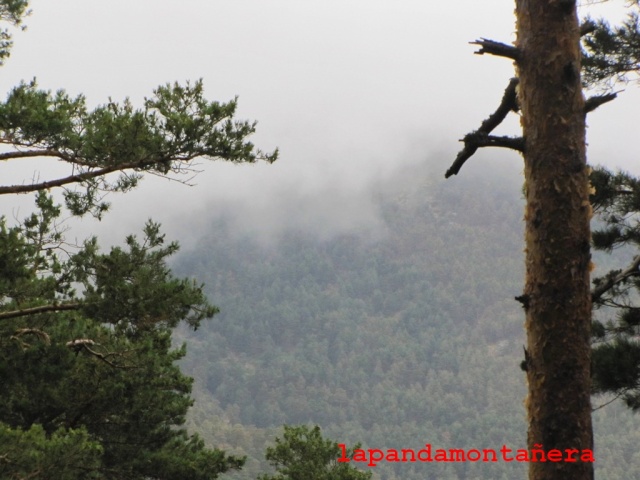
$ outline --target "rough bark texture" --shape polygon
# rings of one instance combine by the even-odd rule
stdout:
[[[590,327],[591,303],[589,290],[590,236],[589,223],[591,212],[588,195],[588,176],[585,151],[585,109],[580,80],[579,28],[575,0],[516,0],[517,30],[517,47],[521,54],[518,63],[520,84],[519,95],[525,144],[526,214],[526,283],[523,297],[526,310],[528,398],[527,407],[529,421],[528,448],[589,450],[593,450],[590,395]],[[547,462],[530,462],[529,480],[584,480],[593,478],[593,464],[586,462]]]

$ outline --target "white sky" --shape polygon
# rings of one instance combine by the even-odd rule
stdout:
[[[239,118],[258,120],[258,133],[251,139],[264,151],[279,146],[282,156],[275,165],[234,166],[203,161],[204,171],[193,188],[158,180],[144,181],[135,193],[111,198],[115,208],[100,226],[85,221],[88,228],[108,237],[119,223],[124,233],[137,230],[149,215],[169,226],[170,233],[188,244],[190,230],[206,211],[238,205],[247,222],[315,223],[333,218],[341,229],[376,217],[365,194],[372,182],[414,162],[433,162],[433,174],[440,178],[460,147],[456,140],[475,128],[494,110],[514,69],[508,60],[474,55],[469,41],[485,37],[509,43],[514,39],[513,0],[469,0],[447,1],[403,0],[151,0],[33,0],[27,31],[16,35],[12,56],[0,72],[1,95],[22,79],[36,78],[42,88],[85,94],[92,105],[129,96],[137,104],[159,84],[203,78],[207,98],[225,101],[239,95]],[[640,88],[630,85],[618,101],[602,107],[589,118],[590,161],[640,172],[640,164],[632,140],[637,134],[637,110]],[[521,161],[516,154],[484,152],[473,163],[493,155],[508,164]],[[4,198],[0,206],[7,216],[23,200]],[[35,169],[45,171],[40,162],[19,173],[30,180]],[[517,134],[516,119],[500,129],[503,134]],[[598,8],[613,9],[616,2]]]

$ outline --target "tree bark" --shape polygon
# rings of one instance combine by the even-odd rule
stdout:
[[[590,254],[590,216],[588,173],[585,150],[585,108],[580,79],[580,33],[575,0],[516,0],[518,65],[520,83],[518,96],[525,143],[524,151],[526,192],[526,279],[523,304],[526,309],[528,398],[526,402],[529,422],[528,449],[593,451],[590,393],[590,346],[591,302],[589,288]],[[593,480],[593,464],[581,460],[578,453],[576,462],[530,462],[529,480]]]

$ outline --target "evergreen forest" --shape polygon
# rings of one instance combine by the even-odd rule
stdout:
[[[365,150],[322,151],[314,168],[339,171],[319,181],[288,152],[265,196],[260,182],[240,184],[221,174],[203,196],[171,198],[182,218],[166,228],[151,218],[132,234],[112,211],[111,199],[134,190],[144,177],[193,186],[202,162],[214,160],[251,169],[254,182],[281,156],[277,146],[263,151],[253,139],[257,123],[238,114],[238,96],[225,101],[209,100],[203,80],[160,84],[140,100],[95,102],[84,95],[42,87],[35,78],[18,82],[0,103],[0,160],[5,168],[0,193],[4,200],[0,224],[0,480],[52,479],[59,480],[460,480],[525,478],[529,465],[516,461],[379,462],[376,466],[337,460],[370,449],[519,450],[549,440],[551,452],[577,439],[580,447],[592,447],[590,393],[593,400],[595,476],[609,480],[640,478],[640,426],[640,180],[629,173],[598,168],[597,163],[616,164],[617,158],[585,158],[585,116],[619,96],[614,87],[640,72],[640,18],[637,0],[626,5],[633,10],[619,26],[576,16],[576,1],[516,2],[518,39],[513,46],[483,38],[474,42],[483,52],[516,61],[518,76],[510,79],[498,109],[460,141],[465,145],[456,158],[449,142],[444,149],[418,125],[419,141],[412,143],[386,130],[384,141],[398,148],[369,162]],[[30,13],[28,0],[0,0],[0,66],[9,59],[14,37]],[[570,49],[541,48],[538,56],[530,45],[547,38],[547,24],[528,10],[544,3],[552,19],[571,19],[570,30],[554,26],[557,38],[575,38]],[[511,112],[521,117],[523,137],[497,137],[490,133]],[[529,478],[576,477],[566,465],[532,465]],[[541,114],[527,127],[535,105],[567,107],[571,117]],[[549,149],[537,134],[573,129]],[[112,232],[73,238],[104,220]],[[549,78],[552,63],[563,83],[529,82],[532,77]],[[538,167],[562,167],[558,159],[576,163],[535,178]],[[524,164],[514,156],[479,147],[508,147],[523,155]],[[580,461],[580,478],[593,478],[591,461]],[[166,231],[175,232],[180,223],[184,249]],[[131,195],[129,210],[148,210]],[[331,145],[331,139],[311,129],[317,142]],[[18,196],[33,201],[25,215]],[[355,128],[350,143],[364,145]],[[236,203],[224,196],[237,187]],[[544,63],[529,72],[531,58]],[[215,196],[227,178],[226,193]],[[555,94],[538,103],[538,94]]]
[[[222,311],[193,334],[181,331],[179,337],[188,342],[188,354],[181,364],[184,372],[195,378],[195,401],[187,425],[213,445],[249,458],[241,471],[220,478],[250,479],[265,470],[264,451],[285,424],[318,424],[329,438],[344,443],[362,442],[364,448],[422,448],[428,442],[435,448],[523,448],[525,381],[520,365],[523,359],[523,317],[521,305],[514,300],[522,288],[522,182],[517,169],[484,157],[483,164],[451,185],[433,174],[431,162],[414,165],[372,188],[383,226],[376,233],[356,231],[319,240],[317,234],[289,229],[266,241],[255,232],[241,232],[227,215],[210,218],[195,248],[176,257],[175,270],[204,280],[208,296]],[[625,479],[640,463],[637,451],[639,419],[618,401],[594,412],[596,473],[606,472],[606,479]],[[402,463],[395,465],[383,462],[373,469],[374,479],[508,479],[524,477],[527,465],[514,463]],[[627,261],[626,251],[614,256],[596,254],[597,275]],[[609,397],[595,396],[594,407],[605,403]]]

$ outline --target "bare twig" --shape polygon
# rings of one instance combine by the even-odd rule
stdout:
[[[54,312],[74,310],[78,310],[82,307],[82,303],[70,303],[66,304],[52,304],[4,312],[0,312],[0,320],[3,320],[31,315]]]
[[[0,153],[0,161],[22,158],[47,157],[55,157],[67,161],[72,161],[71,157],[58,150],[48,149],[43,149],[39,150],[15,151]]]
[[[524,143],[522,139],[511,138],[508,142],[504,140],[511,137],[490,137],[489,133],[499,125],[510,111],[518,111],[516,89],[519,82],[518,78],[513,77],[506,88],[500,104],[496,110],[489,118],[485,119],[477,130],[466,135],[461,141],[464,142],[464,147],[458,154],[452,165],[445,174],[445,179],[457,174],[467,160],[476,152],[479,147],[486,146],[501,146],[515,149],[522,152],[524,148]],[[493,145],[488,139],[493,139]]]
[[[493,136],[475,132],[471,132],[462,140],[466,143],[470,143],[475,144],[476,147],[500,147],[509,148],[520,152],[524,152],[524,139],[521,137],[499,136]]]
[[[520,51],[516,47],[499,42],[483,38],[469,43],[473,45],[479,45],[481,48],[475,52],[477,55],[488,54],[510,58],[516,61],[520,60]]]
[[[640,254],[634,258],[633,261],[627,268],[616,275],[607,279],[595,287],[591,292],[591,296],[592,302],[599,300],[605,293],[615,286],[628,278],[633,277],[640,276]]]
[[[41,330],[34,328],[22,328],[15,331],[14,334],[9,339],[18,341],[23,349],[29,348],[31,346],[29,344],[23,341],[20,337],[27,335],[34,335],[44,342],[46,345],[50,345],[51,341],[49,335],[45,332]]]
[[[48,189],[74,183],[80,183],[98,177],[106,175],[113,172],[131,169],[140,169],[151,166],[157,163],[156,161],[141,162],[135,162],[118,164],[92,170],[54,180],[37,183],[33,183],[29,185],[22,185],[0,186],[0,195],[9,194],[26,193]]]
[[[77,338],[66,343],[66,346],[72,350],[77,354],[81,351],[85,351],[95,357],[114,368],[123,369],[129,369],[138,368],[134,365],[129,365],[116,363],[110,360],[110,357],[121,357],[132,350],[121,352],[112,352],[102,353],[95,350],[92,347],[101,345],[88,338]]]
[[[615,397],[608,401],[598,406],[599,407],[592,408],[592,412],[596,411],[612,403],[620,398],[628,392],[632,388],[629,388],[625,389],[621,392],[617,394],[616,395]]]

